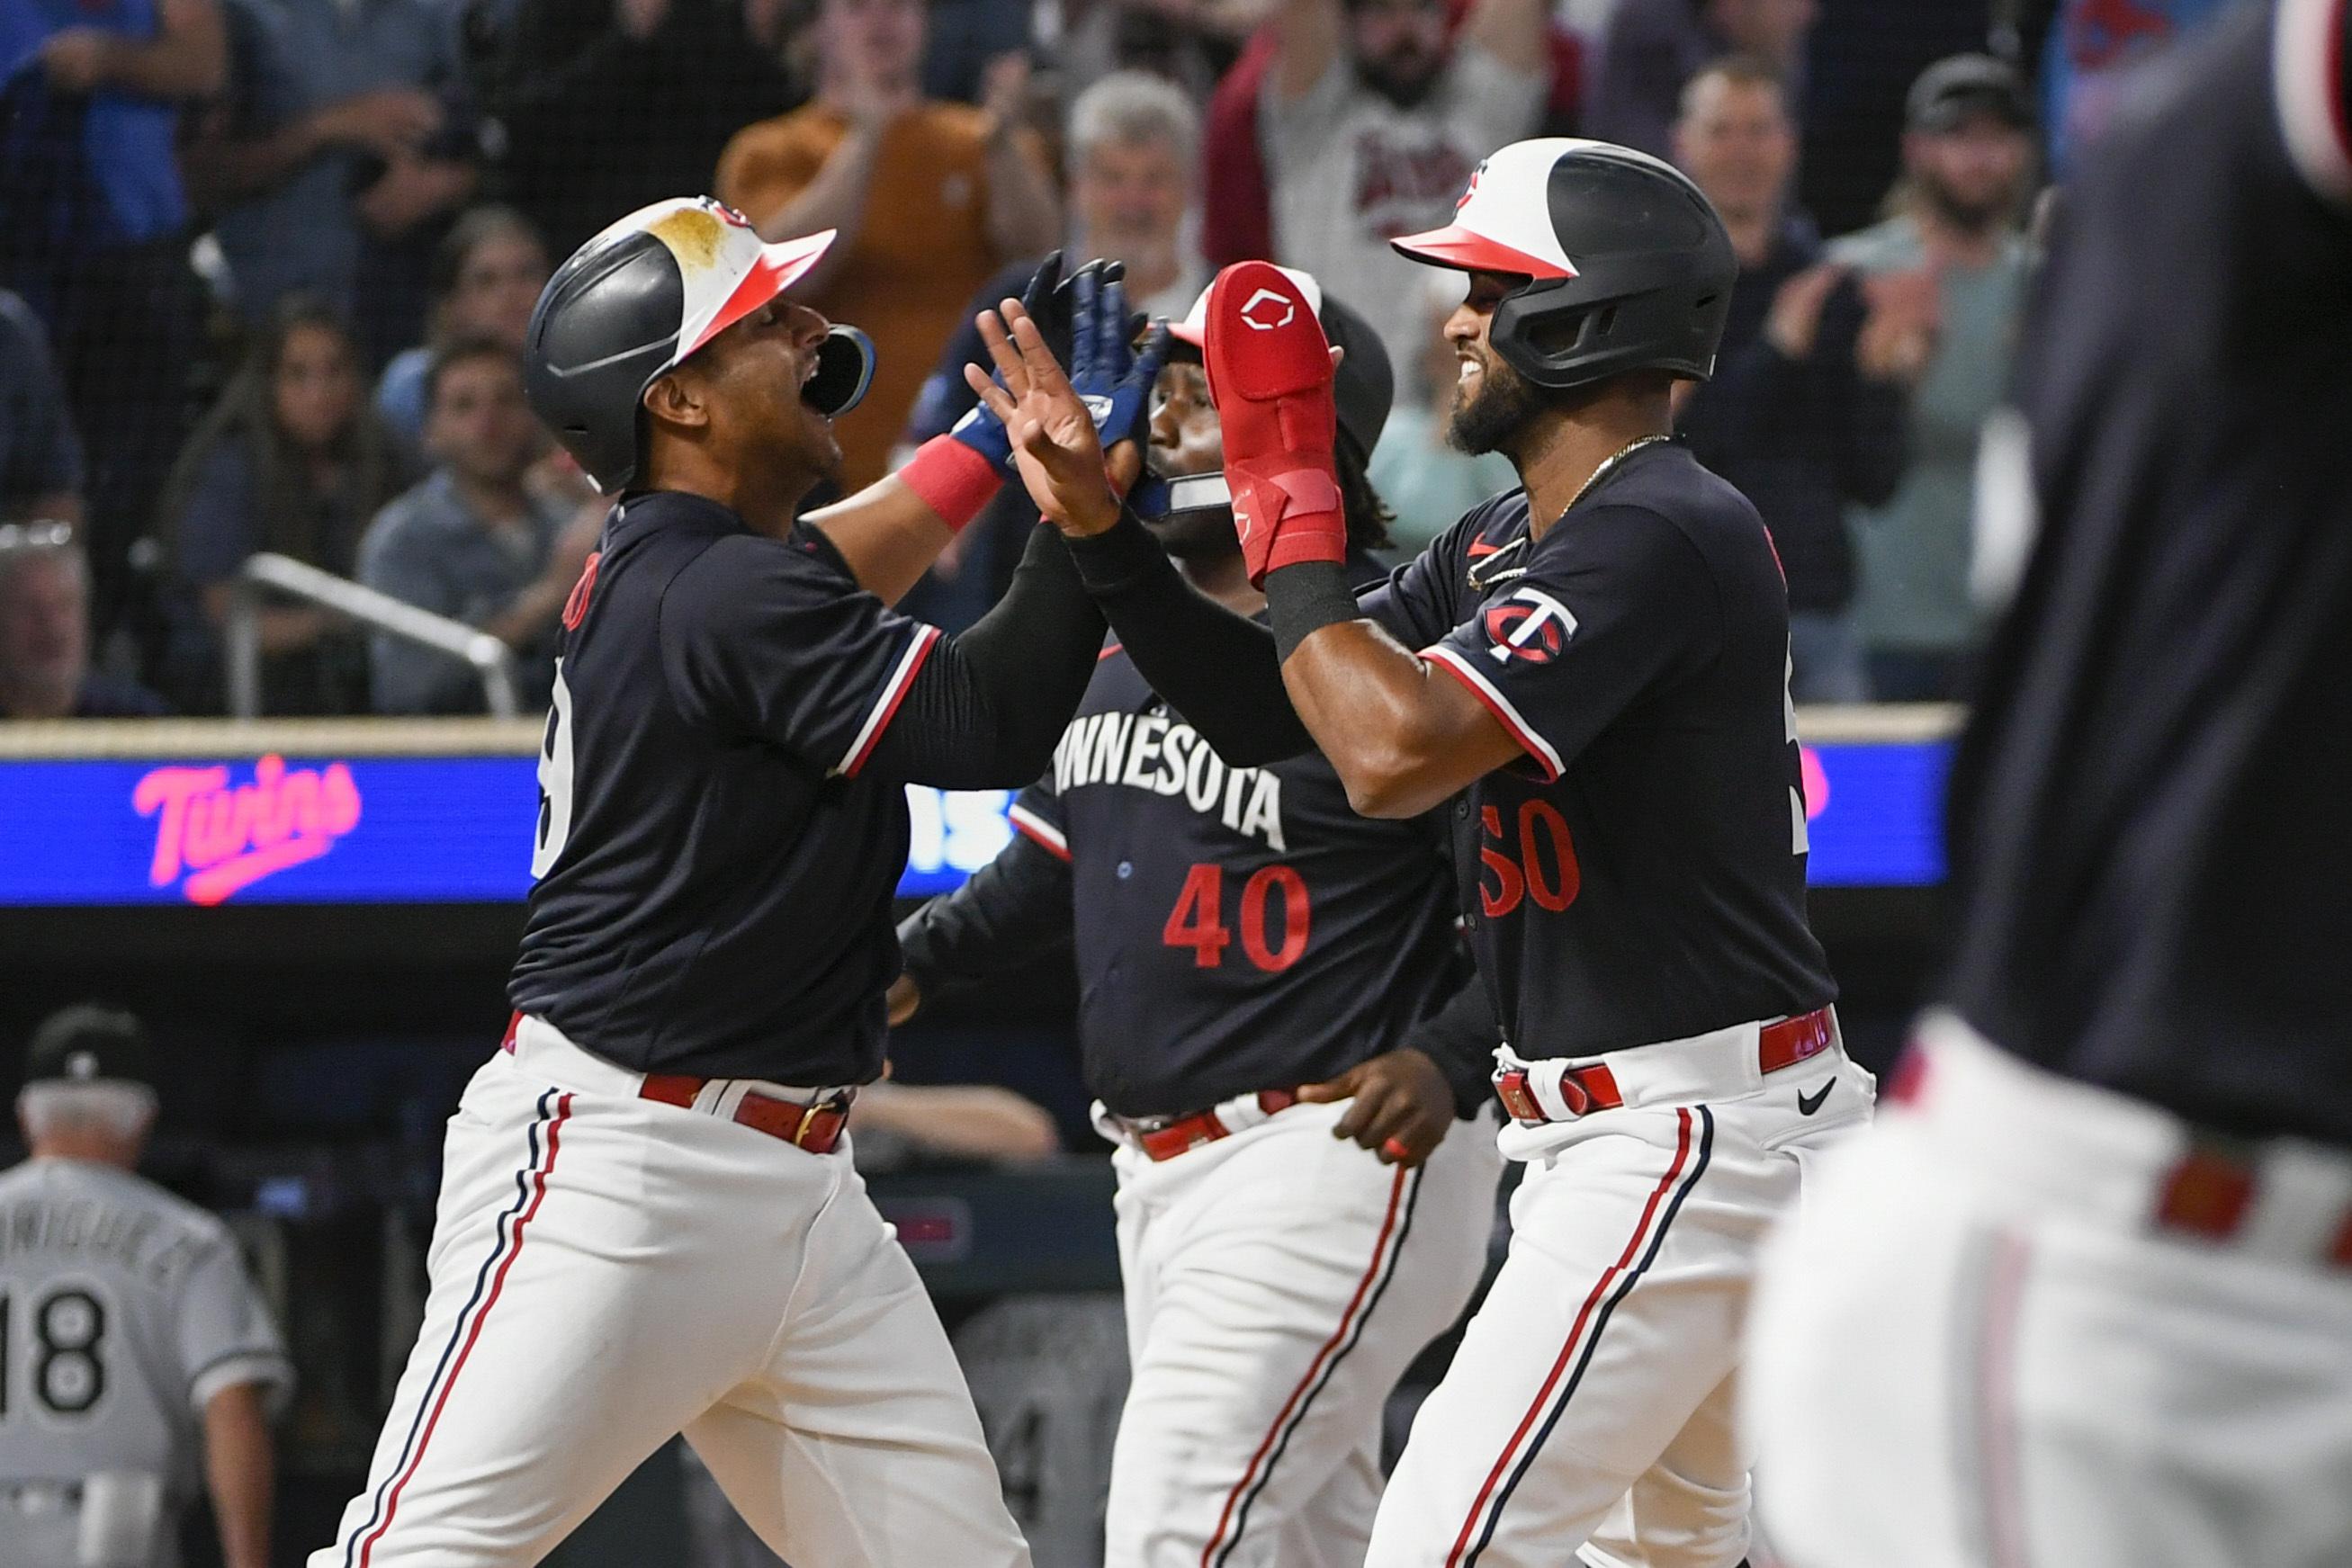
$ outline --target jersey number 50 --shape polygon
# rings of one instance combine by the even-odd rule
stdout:
[[[1291,866],[1277,864],[1262,867],[1244,883],[1239,898],[1238,920],[1243,952],[1255,967],[1269,974],[1286,970],[1303,955],[1309,938],[1310,913],[1308,894],[1303,877]],[[1218,967],[1233,937],[1223,921],[1224,868],[1215,863],[1196,863],[1191,868],[1163,929],[1163,942],[1170,946],[1192,946],[1197,967]],[[1277,891],[1282,902],[1280,946],[1269,946],[1267,932],[1269,910]]]
[[[1515,840],[1507,839],[1501,810],[1493,804],[1480,808],[1485,839],[1478,851],[1483,868],[1478,889],[1482,912],[1490,919],[1505,918],[1530,897],[1539,908],[1554,913],[1563,912],[1574,903],[1580,890],[1580,868],[1569,825],[1559,810],[1547,800],[1538,798],[1525,800],[1517,811]]]

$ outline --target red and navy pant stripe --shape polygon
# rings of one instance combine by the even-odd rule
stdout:
[[[1304,1422],[1313,1404],[1361,1337],[1365,1325],[1391,1282],[1410,1229],[1423,1179],[1421,1168],[1398,1166],[1370,1259],[1332,1334],[1326,1340],[1290,1394],[1224,1501],[1216,1527],[1203,1548],[1200,1568],[1223,1568],[1240,1542],[1253,1506],[1269,1482],[1293,1436]]]
[[[1603,1272],[1581,1304],[1549,1374],[1484,1480],[1446,1558],[1445,1568],[1474,1568],[1494,1536],[1505,1509],[1571,1402],[1613,1314],[1654,1263],[1682,1206],[1706,1172],[1712,1148],[1712,1111],[1703,1106],[1677,1108],[1677,1140],[1672,1161],[1648,1199],[1621,1258]]]
[[[374,1549],[391,1527],[404,1491],[423,1459],[443,1410],[523,1245],[526,1228],[541,1208],[557,1157],[562,1127],[571,1113],[572,1095],[550,1088],[539,1097],[527,1134],[527,1162],[516,1174],[517,1197],[495,1221],[493,1245],[478,1270],[471,1294],[456,1319],[433,1375],[419,1402],[399,1457],[379,1486],[368,1518],[347,1538],[344,1568],[365,1568]]]

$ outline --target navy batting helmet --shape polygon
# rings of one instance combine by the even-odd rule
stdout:
[[[701,349],[719,333],[776,298],[812,268],[834,241],[834,231],[767,245],[741,214],[709,197],[665,200],[627,215],[583,245],[552,276],[533,310],[525,342],[526,389],[531,407],[602,491],[613,493],[632,482],[640,459],[638,415],[644,392],[656,378]],[[803,395],[828,417],[847,412],[863,397],[873,369],[873,346],[861,331],[836,325],[820,352],[819,366]]]
[[[1530,383],[1565,391],[1632,371],[1656,370],[1703,381],[1711,375],[1738,267],[1727,234],[1709,201],[1687,177],[1658,158],[1612,143],[1549,137],[1510,144],[1481,163],[1461,200],[1454,225],[1392,241],[1401,254],[1430,265],[1524,277],[1496,308],[1489,336],[1495,351]]]

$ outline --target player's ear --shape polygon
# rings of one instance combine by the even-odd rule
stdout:
[[[648,417],[656,423],[683,429],[699,429],[709,424],[710,415],[704,390],[698,379],[680,367],[657,377],[646,389],[641,402]]]

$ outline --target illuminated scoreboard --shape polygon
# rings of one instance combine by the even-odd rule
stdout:
[[[0,753],[0,906],[478,904],[524,898],[539,800],[532,748],[539,727],[451,720],[442,723],[284,722],[257,727],[201,724],[17,727]],[[1948,719],[1927,715],[1830,725],[1805,749],[1811,880],[1816,886],[1920,886],[1942,879],[1939,804],[1949,752]],[[1008,790],[951,791],[908,786],[911,848],[899,891],[908,897],[945,892],[995,856],[1010,837]]]

